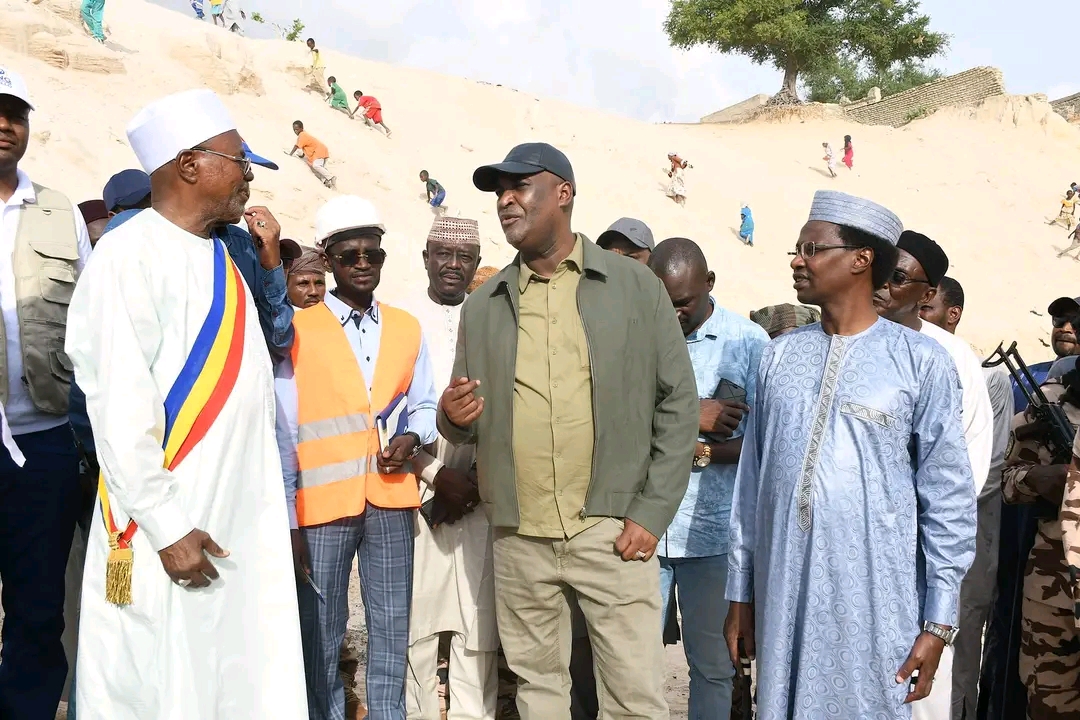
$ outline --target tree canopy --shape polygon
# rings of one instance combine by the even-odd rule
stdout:
[[[914,60],[900,61],[883,70],[873,69],[852,58],[839,58],[835,64],[821,66],[803,74],[802,83],[807,100],[814,102],[834,103],[845,97],[853,101],[865,98],[873,87],[879,87],[883,96],[892,95],[942,77],[941,71]]]
[[[759,64],[771,64],[785,72],[780,96],[797,100],[797,84],[801,73],[839,68],[841,59],[864,63],[874,72],[884,72],[900,63],[933,57],[947,46],[948,36],[929,30],[930,17],[919,13],[919,0],[673,0],[664,27],[672,46],[686,49],[699,45],[705,45],[721,52],[742,54]]]

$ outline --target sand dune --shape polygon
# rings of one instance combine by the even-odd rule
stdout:
[[[1036,98],[996,98],[977,108],[949,109],[901,129],[861,126],[838,118],[756,122],[737,126],[651,125],[471,80],[379,64],[325,50],[327,68],[349,93],[358,88],[381,99],[392,140],[330,109],[316,96],[303,90],[307,51],[301,43],[244,40],[186,16],[135,0],[109,0],[106,18],[112,33],[104,49],[89,41],[76,23],[72,0],[1,0],[0,61],[26,75],[39,110],[31,117],[34,138],[24,166],[36,179],[81,200],[97,196],[108,175],[137,163],[123,136],[126,123],[142,105],[163,94],[205,85],[221,93],[252,147],[282,163],[281,172],[257,171],[252,203],[266,203],[281,220],[287,235],[310,244],[314,210],[334,192],[323,188],[302,162],[282,154],[292,144],[291,121],[298,118],[329,147],[339,190],[371,197],[384,213],[390,256],[381,291],[388,300],[424,283],[419,254],[432,217],[416,174],[424,168],[447,187],[450,212],[480,219],[485,263],[500,264],[511,258],[495,219],[494,199],[471,188],[471,171],[479,164],[499,160],[515,143],[541,139],[561,147],[574,163],[579,186],[574,227],[594,238],[619,215],[639,216],[651,225],[658,239],[679,234],[701,242],[718,276],[716,298],[743,314],[762,305],[793,300],[787,256],[816,189],[830,187],[876,199],[897,211],[907,226],[935,237],[947,250],[969,300],[960,333],[983,351],[1015,337],[1032,362],[1048,356],[1049,318],[1037,316],[1055,296],[1080,294],[1080,263],[1053,257],[1067,245],[1065,230],[1044,224],[1057,211],[1059,194],[1080,176],[1080,134]],[[665,153],[676,150],[695,165],[688,175],[689,205],[681,210],[663,195]],[[829,179],[820,160],[823,140],[839,146],[845,133],[855,136],[855,170]],[[756,248],[743,247],[734,234],[742,201],[750,202],[757,223]]]

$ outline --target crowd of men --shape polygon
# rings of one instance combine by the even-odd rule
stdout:
[[[5,615],[0,667],[0,719],[51,719],[65,689],[64,576],[76,527],[84,540],[77,657],[68,716],[94,720],[267,717],[342,720],[362,712],[349,687],[357,659],[346,641],[351,569],[358,566],[367,634],[366,711],[371,720],[490,720],[499,714],[500,662],[516,677],[516,711],[524,720],[666,718],[664,643],[681,636],[689,668],[691,719],[749,718],[731,695],[749,660],[755,661],[757,718],[1074,718],[1080,715],[1080,444],[1072,442],[1080,412],[1080,300],[1062,297],[1050,306],[1057,364],[1032,366],[1035,388],[987,367],[955,333],[965,302],[943,247],[876,202],[821,190],[789,255],[797,305],[769,306],[745,318],[727,308],[700,245],[680,236],[656,243],[646,222],[621,217],[593,242],[573,228],[576,179],[569,158],[548,143],[524,143],[472,175],[477,191],[493,194],[502,231],[517,257],[503,269],[481,267],[479,226],[473,219],[437,216],[422,253],[428,286],[396,307],[380,301],[386,227],[376,205],[358,196],[338,195],[314,212],[315,247],[287,240],[267,207],[248,207],[254,166],[277,167],[248,148],[219,98],[207,89],[174,94],[146,106],[128,124],[127,137],[141,166],[111,177],[101,198],[76,207],[58,191],[37,185],[18,167],[27,149],[33,104],[20,76],[0,67],[0,299],[5,337],[0,388],[0,567]],[[1001,502],[1034,510],[1034,524],[1006,516]],[[1008,681],[1026,685],[1023,700],[994,698]],[[442,661],[448,662],[448,693],[439,696]]]

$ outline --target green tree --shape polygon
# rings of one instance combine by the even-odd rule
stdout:
[[[255,22],[260,24],[265,23],[265,19],[263,17],[260,13],[256,11],[251,14],[251,19]]]
[[[831,64],[824,64],[803,74],[802,82],[807,99],[814,102],[834,103],[845,97],[852,100],[865,98],[872,87],[878,87],[884,96],[892,95],[942,77],[941,71],[914,60],[899,61],[884,69],[876,69],[851,57],[841,57]]]
[[[304,23],[298,18],[293,20],[291,27],[286,30],[283,38],[288,41],[297,41],[305,28]]]
[[[759,65],[768,63],[784,71],[783,85],[777,98],[797,100],[797,86],[800,74],[836,64],[838,57],[851,57],[878,69],[889,68],[898,62],[928,58],[937,54],[948,45],[948,36],[928,30],[930,17],[919,13],[919,0],[673,0],[664,27],[672,46],[685,49],[703,44],[721,52],[743,54]]]

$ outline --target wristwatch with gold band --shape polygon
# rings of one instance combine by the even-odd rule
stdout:
[[[703,451],[701,455],[695,456],[694,464],[696,468],[702,469],[708,467],[711,463],[711,446],[707,442],[702,443]]]

